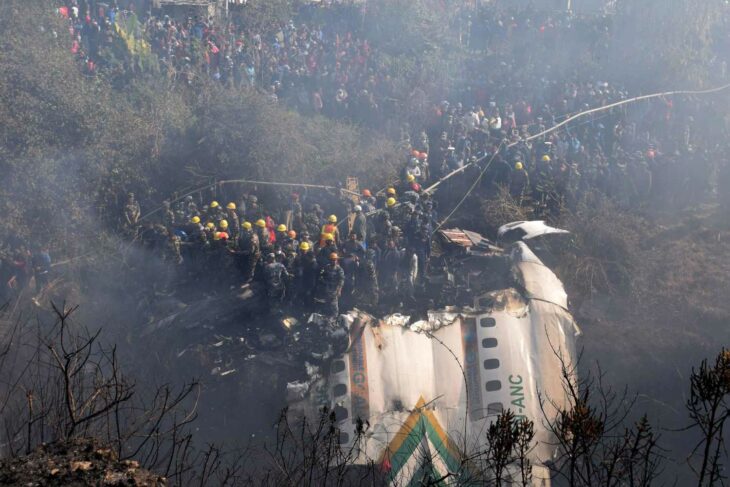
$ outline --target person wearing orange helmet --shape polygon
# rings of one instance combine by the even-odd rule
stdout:
[[[339,314],[339,300],[345,281],[345,272],[339,264],[339,255],[335,252],[331,252],[327,258],[328,262],[321,268],[318,279],[315,295],[315,299],[316,311],[323,316],[330,318],[336,318]]]

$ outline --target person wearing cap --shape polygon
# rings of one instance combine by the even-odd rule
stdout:
[[[355,216],[353,221],[351,233],[354,233],[358,242],[365,244],[367,237],[367,224],[368,226],[367,216],[363,212],[363,208],[359,205],[355,205],[354,210]]]
[[[315,293],[315,303],[317,312],[322,315],[329,318],[336,318],[339,314],[339,300],[345,281],[345,274],[338,261],[340,256],[335,252],[331,252],[327,258],[327,262],[320,270]]]

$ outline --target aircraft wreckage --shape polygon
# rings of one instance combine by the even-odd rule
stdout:
[[[156,335],[174,350],[180,371],[195,364],[211,371],[207,387],[232,395],[219,410],[221,415],[236,408],[244,400],[252,418],[261,416],[253,408],[272,410],[271,404],[283,404],[284,393],[292,415],[316,418],[324,405],[334,410],[342,434],[341,443],[344,448],[356,448],[358,464],[377,463],[394,484],[407,484],[422,474],[422,459],[426,456],[435,477],[466,469],[463,461],[480,445],[491,422],[506,408],[534,422],[536,447],[530,453],[535,485],[550,485],[548,464],[558,453],[544,418],[554,416],[557,408],[569,407],[562,376],[563,366],[573,367],[576,357],[576,339],[580,332],[568,309],[568,299],[562,283],[524,241],[534,237],[565,232],[535,221],[510,223],[499,229],[500,246],[476,233],[459,229],[441,230],[436,234],[426,283],[428,308],[381,316],[355,308],[332,323],[315,314],[302,322],[290,316],[279,316],[280,332],[272,332],[271,319],[263,311],[266,301],[262,287],[255,282],[233,293],[211,296],[193,306],[169,302],[143,333],[149,341]],[[357,443],[354,434],[358,419],[370,425]]]
[[[489,425],[505,408],[534,422],[536,447],[530,454],[535,485],[550,485],[550,475],[545,465],[556,456],[555,443],[543,420],[568,404],[562,377],[563,364],[572,365],[576,356],[576,338],[580,332],[568,309],[567,295],[560,280],[521,239],[503,250],[475,233],[456,229],[439,231],[439,258],[449,263],[450,270],[443,281],[468,286],[472,302],[459,306],[450,306],[428,312],[427,319],[415,320],[397,313],[380,318],[356,309],[339,318],[349,337],[347,352],[331,361],[327,372],[302,389],[302,383],[290,383],[290,405],[296,414],[315,415],[323,405],[334,409],[342,431],[353,431],[358,418],[370,424],[357,446],[352,435],[342,433],[341,444],[358,449],[360,463],[377,462],[398,485],[407,485],[422,472],[425,457],[435,478],[441,478],[449,472],[468,472],[461,459],[471,456],[471,449],[482,445]],[[552,233],[566,233],[539,222],[518,222],[502,228],[500,234],[513,232],[525,223],[519,239]],[[501,282],[509,286],[491,290]],[[494,268],[507,273],[498,277]]]

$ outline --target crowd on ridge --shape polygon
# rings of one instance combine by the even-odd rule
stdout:
[[[477,37],[487,37],[498,53],[490,57],[495,69],[449,96],[453,100],[429,103],[422,127],[401,122],[398,134],[405,164],[397,182],[382,197],[364,192],[356,203],[344,200],[325,212],[316,197],[292,195],[288,206],[263,211],[254,193],[218,202],[186,198],[164,209],[162,220],[139,222],[139,204],[132,195],[124,209],[124,223],[146,248],[159,252],[164,261],[188,271],[235,260],[243,280],[264,279],[272,300],[294,302],[329,314],[336,310],[335,294],[358,306],[407,299],[423,281],[430,252],[430,236],[439,223],[436,213],[439,195],[425,194],[422,189],[452,171],[473,163],[465,172],[468,181],[482,173],[481,192],[491,197],[502,187],[521,205],[541,216],[591,203],[596,197],[607,196],[623,206],[657,205],[673,208],[704,199],[730,180],[730,170],[722,163],[727,146],[704,133],[708,116],[716,116],[708,100],[670,98],[592,115],[546,135],[533,137],[573,114],[630,97],[626,90],[605,81],[557,73],[546,65],[541,77],[534,71],[516,69],[519,60],[506,62],[498,47],[527,30],[545,41],[535,44],[538,51],[581,26],[590,32],[591,49],[601,50],[600,38],[608,34],[601,21],[570,22],[549,16],[538,21],[522,11],[480,11],[482,33],[469,29],[464,44],[473,46]],[[300,110],[353,118],[390,117],[386,109],[388,71],[380,71],[369,41],[346,30],[326,30],[292,22],[257,33],[244,31],[231,24],[225,33],[210,19],[192,18],[185,22],[148,16],[141,24],[153,50],[163,62],[184,65],[234,86],[260,83],[272,100],[296,92],[295,104]],[[75,52],[91,73],[103,59],[104,43],[112,41],[115,19],[130,14],[114,6],[85,11],[73,0],[58,11],[68,19]],[[4,290],[22,288],[34,276],[41,289],[51,268],[49,250],[16,244],[3,261]],[[728,123],[721,120],[714,128],[726,134]],[[447,181],[445,193],[461,192]],[[344,231],[343,220],[349,216],[353,220]]]

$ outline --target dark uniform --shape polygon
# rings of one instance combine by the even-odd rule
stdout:
[[[339,313],[339,305],[338,300],[345,282],[345,274],[343,270],[335,260],[327,264],[320,272],[318,280],[315,299],[317,306],[317,311],[324,316],[333,317],[337,317]]]
[[[264,279],[266,286],[270,312],[279,311],[285,294],[286,280],[290,277],[285,267],[282,263],[274,261],[269,261],[264,268]]]
[[[238,241],[239,256],[240,256],[239,264],[246,280],[249,281],[253,278],[256,266],[260,257],[260,249],[258,236],[251,230],[242,230],[239,236]]]

